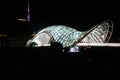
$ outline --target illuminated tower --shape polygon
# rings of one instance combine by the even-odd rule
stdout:
[[[28,1],[28,6],[27,13],[27,17],[26,21],[29,22],[30,22],[30,9],[29,4],[29,0]]]

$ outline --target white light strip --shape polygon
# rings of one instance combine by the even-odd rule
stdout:
[[[77,46],[97,46],[100,47],[98,46],[105,47],[120,47],[120,43],[78,43]],[[41,45],[44,46],[51,46],[51,44],[43,44],[45,45]]]
[[[51,46],[51,44],[45,44],[42,46]]]
[[[42,47],[47,46],[45,47],[50,46],[52,45],[50,44],[41,44],[43,45],[38,45],[38,47]]]
[[[97,46],[110,47],[120,47],[120,43],[78,43],[77,46]]]

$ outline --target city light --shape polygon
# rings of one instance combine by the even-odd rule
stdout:
[[[26,19],[23,19],[19,18],[18,21],[26,21]]]

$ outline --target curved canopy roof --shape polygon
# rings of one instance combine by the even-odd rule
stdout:
[[[113,22],[111,20],[107,20],[103,22],[98,24],[91,29],[92,30],[87,31],[86,35],[82,38],[81,37],[81,41],[79,42],[86,43],[99,43],[108,42],[110,39],[113,32]]]
[[[50,27],[45,28],[36,34],[33,38],[34,39],[32,39],[27,42],[27,46],[29,46],[32,42],[36,42],[39,46],[41,45],[42,47],[42,44],[50,44],[52,42],[58,42],[62,44],[64,48],[65,47],[74,46],[78,43],[99,43],[108,42],[112,34],[113,30],[113,24],[111,20],[107,20],[103,22],[99,24],[98,24],[91,29],[87,31],[82,32],[66,26],[60,25],[48,26]]]

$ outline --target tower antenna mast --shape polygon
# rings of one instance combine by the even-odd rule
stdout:
[[[27,17],[26,21],[29,22],[30,22],[30,9],[29,0],[28,0],[28,4],[27,13]]]

